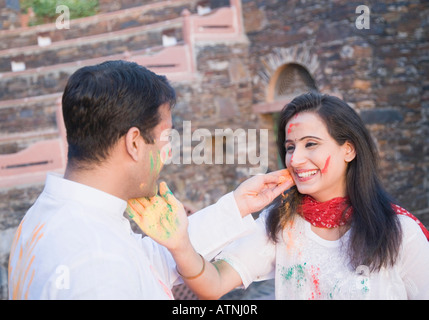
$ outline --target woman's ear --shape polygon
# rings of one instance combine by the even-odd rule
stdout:
[[[129,155],[136,161],[139,159],[139,153],[143,150],[141,150],[143,146],[141,144],[143,139],[142,139],[139,128],[133,127],[131,128],[130,128],[125,136],[125,143],[126,149]]]
[[[356,156],[356,151],[354,146],[351,142],[347,141],[346,141],[343,146],[345,149],[345,153],[344,158],[345,162],[351,162]]]

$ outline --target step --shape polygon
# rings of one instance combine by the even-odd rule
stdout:
[[[184,8],[194,12],[197,0],[168,0],[139,6],[105,13],[101,13],[94,16],[70,20],[70,29],[58,29],[55,23],[52,23],[29,27],[20,28],[12,30],[0,30],[0,37],[2,41],[0,44],[0,50],[37,45],[39,41],[49,42],[53,43],[61,41],[117,31],[134,27],[146,25],[173,19],[179,17]]]
[[[13,71],[11,66],[15,63],[24,63],[25,69],[31,69],[49,65],[50,64],[59,64],[63,63],[121,53],[127,51],[133,51],[163,45],[163,35],[169,34],[175,37],[178,41],[182,40],[182,32],[183,18],[178,18],[172,20],[139,27],[92,36],[85,37],[57,42],[45,47],[33,46],[1,50],[0,53],[0,72],[4,72]]]
[[[59,136],[64,130],[58,123],[62,124],[61,110],[59,106],[62,93],[53,94],[13,100],[0,101],[0,154],[15,153],[24,149],[36,141]]]
[[[88,59],[128,51],[146,48],[158,45],[171,45],[168,41],[174,40],[173,46],[178,41],[184,40],[188,43],[193,44],[197,41],[241,41],[246,40],[243,31],[241,17],[241,5],[240,0],[231,0],[231,6],[219,8],[204,16],[192,15],[186,8],[182,13],[182,17],[143,26],[91,36],[57,42],[45,47],[41,47],[36,45],[25,47],[0,50],[0,72],[17,71],[44,66],[48,63],[55,64],[70,62],[79,59]]]
[[[105,56],[99,58],[83,60],[26,70],[18,72],[9,72],[0,74],[0,100],[14,99],[35,96],[40,96],[63,91],[70,75],[83,66],[94,65],[109,60],[124,60],[133,61],[147,67],[156,73],[166,75],[169,80],[174,81],[185,81],[193,79],[195,71],[189,45],[183,43],[179,43],[175,46],[167,47],[159,46],[144,50],[133,51],[115,55]]]

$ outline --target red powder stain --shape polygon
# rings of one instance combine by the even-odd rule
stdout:
[[[290,164],[294,163],[293,162],[293,155],[292,155],[290,160]]]
[[[329,156],[326,161],[324,167],[321,171],[322,175],[323,174],[327,173],[330,160],[331,156]]]
[[[320,297],[321,295],[320,287],[319,274],[320,270],[319,267],[311,266],[310,271],[310,273],[312,281],[314,288],[314,292],[311,293],[311,299],[316,299]]]
[[[288,130],[287,131],[288,134],[290,134],[292,130],[293,125],[294,126],[298,126],[300,124],[298,123],[291,123],[289,126]]]

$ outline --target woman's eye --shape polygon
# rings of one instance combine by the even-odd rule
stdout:
[[[306,148],[310,148],[315,146],[318,144],[314,142],[307,142],[305,146]]]
[[[294,146],[290,145],[288,146],[286,146],[286,152],[289,153],[293,152],[295,148]]]

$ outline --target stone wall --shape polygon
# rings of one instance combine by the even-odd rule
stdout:
[[[305,67],[320,91],[340,96],[359,112],[373,135],[381,155],[381,174],[386,188],[407,209],[429,226],[429,44],[428,25],[429,7],[422,1],[399,2],[387,0],[370,5],[370,29],[356,28],[356,7],[362,3],[343,0],[327,1],[242,0],[244,36],[232,40],[220,37],[209,41],[195,42],[193,49],[196,71],[191,80],[172,82],[178,93],[178,102],[173,112],[174,125],[183,138],[188,120],[192,124],[191,133],[200,128],[208,129],[207,144],[216,144],[216,129],[256,129],[268,129],[268,170],[275,170],[281,167],[277,158],[274,129],[275,111],[262,113],[254,108],[257,104],[272,103],[272,80],[278,70],[286,64],[295,64]],[[222,195],[232,190],[249,175],[249,164],[205,164],[185,163],[184,159],[202,141],[193,141],[191,145],[181,144],[181,163],[166,165],[161,174],[177,197],[193,211],[213,203]],[[35,200],[43,187],[41,183],[0,190],[0,282],[0,298],[6,298],[8,245],[16,227],[28,208]],[[62,91],[68,76],[77,66],[64,67],[60,70],[41,68],[35,74],[21,73],[0,77],[0,101],[52,94]],[[20,131],[13,122],[18,116],[29,128],[44,127],[48,132],[53,125],[53,104],[32,101],[31,105],[21,105],[14,108],[0,104],[1,131]],[[3,144],[2,154],[23,148],[24,144]],[[144,4],[126,0],[116,10]],[[195,9],[197,1],[189,1],[189,6]],[[108,1],[100,1],[101,6],[108,5]],[[212,3],[224,3],[220,0]]]
[[[381,172],[385,186],[403,206],[414,213],[429,226],[429,186],[428,101],[429,49],[428,20],[429,4],[419,1],[406,2],[384,1],[368,5],[370,10],[370,29],[357,29],[355,22],[360,13],[356,14],[356,7],[364,3],[345,1],[255,1],[243,0],[244,25],[250,42],[250,69],[253,79],[253,102],[263,102],[267,97],[269,78],[279,65],[293,62],[303,65],[313,77],[320,91],[339,95],[360,113],[373,135],[381,155]]]
[[[20,7],[19,0],[0,0],[0,30],[5,29],[13,29],[21,27],[20,14]]]

